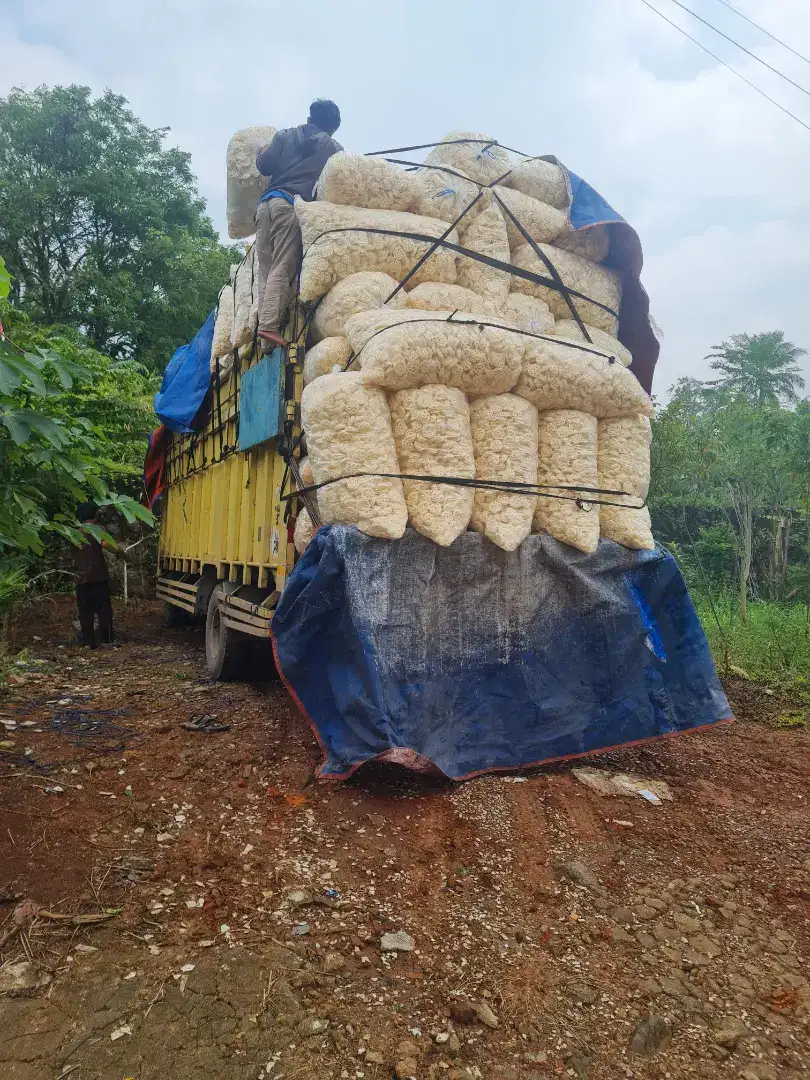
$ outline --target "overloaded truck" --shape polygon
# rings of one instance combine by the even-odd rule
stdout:
[[[595,191],[554,157],[527,157],[479,133],[455,132],[436,143],[366,155],[339,153],[329,160],[311,201],[295,199],[305,252],[287,332],[289,347],[262,354],[256,333],[261,274],[250,244],[201,331],[172,357],[155,403],[162,425],[151,439],[145,485],[162,518],[157,589],[168,623],[205,618],[206,663],[213,678],[266,677],[274,666],[322,745],[322,779],[342,779],[368,761],[387,761],[460,779],[482,772],[511,770],[689,731],[731,719],[703,632],[673,557],[653,541],[648,510],[651,386],[658,349],[640,276],[643,255],[637,234]],[[255,206],[267,183],[255,169],[255,153],[272,138],[273,128],[238,131],[228,147],[228,221],[233,238],[250,237]]]

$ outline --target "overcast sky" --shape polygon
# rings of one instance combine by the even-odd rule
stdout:
[[[360,152],[438,140],[451,128],[481,131],[530,154],[553,153],[594,186],[639,230],[645,253],[644,281],[664,337],[655,390],[659,396],[681,375],[705,375],[708,348],[733,333],[783,329],[791,340],[810,349],[810,133],[768,103],[636,0],[402,0],[385,5],[369,0],[301,0],[297,3],[247,0],[0,0],[0,95],[12,87],[75,82],[123,94],[145,123],[171,127],[170,142],[189,151],[214,223],[224,232],[224,158],[228,137],[239,127],[260,122],[284,127],[303,121],[313,96],[333,97],[345,118],[338,137],[347,149]],[[810,100],[666,0],[650,1],[810,125]],[[693,9],[810,90],[810,66],[756,32],[717,0],[685,0]],[[735,6],[810,58],[810,3],[806,0],[731,0]],[[803,364],[810,394],[810,360]]]

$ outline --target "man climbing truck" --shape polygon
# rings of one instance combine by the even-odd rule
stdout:
[[[147,471],[152,501],[163,492],[158,588],[169,618],[205,618],[207,667],[214,678],[237,678],[275,666],[322,746],[321,779],[343,779],[367,761],[387,761],[460,779],[486,771],[515,769],[693,730],[731,718],[700,624],[673,558],[653,542],[647,508],[652,374],[658,351],[640,278],[641,250],[637,234],[596,192],[554,158],[526,157],[481,134],[454,132],[438,143],[368,155],[332,154],[326,162],[315,201],[295,200],[304,256],[283,347],[261,352],[256,317],[256,248],[249,250],[199,335],[173,357],[155,406],[167,432],[153,437]],[[247,201],[267,186],[251,163],[267,139],[266,129],[244,129],[229,147],[229,223],[245,221]],[[401,155],[428,149],[424,162]]]
[[[275,347],[287,345],[281,330],[293,295],[302,257],[300,228],[294,210],[295,196],[312,200],[314,187],[328,159],[343,148],[331,137],[340,125],[340,112],[334,102],[320,99],[312,102],[306,124],[277,132],[270,144],[257,155],[256,166],[258,171],[271,185],[261,198],[256,213],[256,249],[258,264],[258,334],[263,352],[270,352]]]

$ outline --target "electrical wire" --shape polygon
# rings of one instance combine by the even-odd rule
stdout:
[[[809,59],[772,33],[751,19],[732,5],[728,0],[717,0],[735,14],[775,42],[792,53],[810,66],[810,59]]]
[[[640,0],[643,4],[686,37],[720,64],[730,71],[769,102],[810,132],[810,124],[805,122],[773,98],[733,67],[699,41],[647,0]]]
[[[786,75],[753,52],[719,29],[678,0],[671,0],[675,5],[691,15],[714,32],[732,44],[766,68],[780,77],[794,87],[810,97],[810,91]]]

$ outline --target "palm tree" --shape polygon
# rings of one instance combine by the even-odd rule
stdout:
[[[796,361],[808,352],[785,340],[783,330],[755,334],[737,334],[715,346],[705,359],[712,359],[711,367],[723,376],[708,385],[745,397],[755,407],[784,403],[794,403],[799,400],[798,391],[805,385]]]

